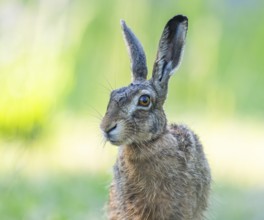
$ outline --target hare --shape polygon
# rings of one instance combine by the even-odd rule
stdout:
[[[147,70],[145,53],[141,44],[125,22],[121,20],[121,25],[131,61],[132,83],[128,86],[112,91],[106,113],[102,120],[100,127],[106,139],[111,143],[119,146],[117,159],[113,169],[114,175],[110,188],[108,208],[108,219],[113,220],[195,220],[204,219],[204,213],[208,205],[208,201],[211,179],[210,169],[201,144],[197,136],[187,126],[174,124],[168,125],[163,107],[168,91],[168,82],[174,71],[179,66],[183,51],[188,25],[188,18],[182,15],[177,15],[168,21],[162,34],[151,79],[147,80]]]

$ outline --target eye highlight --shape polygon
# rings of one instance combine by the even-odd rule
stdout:
[[[139,106],[148,107],[150,103],[150,96],[148,95],[144,95],[140,96],[140,97],[138,101],[138,104]]]

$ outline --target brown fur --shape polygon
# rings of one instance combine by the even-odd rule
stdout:
[[[130,53],[133,66],[132,71],[134,81],[130,86],[112,91],[106,114],[101,122],[101,128],[107,140],[116,145],[120,145],[117,159],[114,168],[114,177],[110,189],[108,209],[108,219],[113,220],[199,220],[204,219],[204,212],[207,206],[211,180],[210,169],[197,136],[186,126],[173,124],[168,126],[165,114],[162,106],[166,98],[168,81],[172,72],[179,64],[187,29],[187,18],[183,16],[176,16],[168,22],[162,36],[156,61],[154,66],[153,75],[150,80],[146,80],[142,71],[137,74],[136,69],[146,70],[145,63],[137,63],[135,55],[139,49],[140,56],[144,57],[143,48],[134,35],[130,33],[124,35],[133,38],[127,40],[129,49],[133,49]],[[138,98],[147,93],[151,101],[149,107],[143,107],[138,104]],[[124,32],[131,30],[122,22]]]

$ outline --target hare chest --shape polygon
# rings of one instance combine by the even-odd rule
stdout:
[[[187,209],[191,207],[191,202],[190,197],[195,197],[188,194],[188,176],[181,174],[182,169],[176,158],[162,158],[164,163],[160,163],[159,158],[154,158],[150,161],[146,161],[134,164],[129,164],[130,162],[120,159],[114,167],[115,177],[110,190],[110,196],[109,209],[110,217],[112,213],[114,217],[109,219],[132,219],[136,220],[147,219],[157,220],[182,219],[192,219],[188,217],[190,212],[182,213],[182,210]]]

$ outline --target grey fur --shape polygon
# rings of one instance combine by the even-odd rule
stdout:
[[[188,22],[186,17],[179,15],[171,19],[166,25],[160,42],[159,49],[151,80],[136,80],[128,86],[112,91],[106,114],[102,120],[101,127],[104,135],[112,144],[120,146],[118,156],[114,168],[114,177],[110,189],[108,208],[108,219],[113,220],[199,220],[204,219],[204,213],[207,207],[211,178],[210,169],[202,148],[197,136],[186,126],[173,124],[167,126],[167,120],[163,108],[163,104],[166,98],[168,82],[172,72],[179,65],[185,39]],[[146,95],[150,97],[150,103],[147,107],[140,105],[138,101],[141,95]]]
[[[133,81],[138,80],[142,80],[146,79],[148,70],[147,72],[146,57],[143,48],[141,44],[137,38],[131,30],[126,24],[125,21],[121,20],[121,25],[123,32],[124,37],[130,57],[132,75],[133,77]]]

